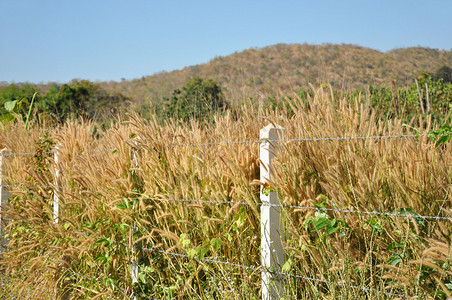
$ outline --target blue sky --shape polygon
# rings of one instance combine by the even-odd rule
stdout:
[[[183,1],[123,0],[0,0],[0,81],[15,82],[67,82],[74,78],[94,80],[111,80],[132,79],[162,71],[181,69],[186,66],[204,63],[217,56],[224,56],[253,47],[262,47],[278,43],[306,43],[311,44],[334,43],[350,43],[385,51],[400,47],[421,46],[448,50],[452,49],[452,0],[446,0],[375,0],[371,1],[325,0],[312,1],[272,0]]]

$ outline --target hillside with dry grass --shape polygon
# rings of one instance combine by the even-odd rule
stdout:
[[[204,64],[184,68],[180,70],[160,73],[128,81],[101,83],[105,88],[119,92],[133,99],[138,103],[153,101],[160,101],[162,97],[169,96],[174,89],[179,88],[192,77],[212,78],[220,83],[226,94],[228,100],[232,103],[241,103],[248,98],[257,99],[261,93],[270,94],[286,93],[301,88],[307,88],[309,83],[316,85],[326,83],[347,91],[358,88],[364,89],[369,85],[381,85],[390,86],[394,83],[399,87],[405,87],[413,83],[414,78],[422,71],[432,72],[443,65],[452,66],[452,51],[447,51],[418,47],[397,49],[386,52],[382,52],[368,48],[348,44],[337,45],[331,44],[319,45],[297,44],[280,44],[257,49],[249,49],[223,57],[217,57]]]
[[[427,116],[419,115],[408,128],[399,118],[380,119],[360,95],[350,99],[336,98],[328,88],[318,87],[306,99],[296,98],[287,107],[266,110],[243,105],[239,115],[217,114],[210,126],[202,126],[194,120],[181,124],[171,119],[162,125],[154,119],[145,120],[135,115],[119,118],[111,128],[94,136],[94,123],[73,121],[56,128],[34,127],[27,131],[21,122],[1,127],[0,145],[22,155],[3,157],[5,165],[5,180],[12,195],[9,203],[7,228],[10,242],[0,261],[0,298],[35,299],[129,299],[133,292],[145,298],[166,299],[259,299],[261,291],[259,189],[259,130],[271,121],[285,127],[285,139],[298,138],[364,136],[394,136],[427,132],[438,126]],[[283,216],[285,227],[283,243],[288,262],[284,269],[284,283],[287,299],[388,299],[413,297],[442,299],[451,298],[452,273],[450,268],[451,238],[451,145],[437,147],[424,136],[417,137],[345,140],[293,141],[279,144],[271,189],[279,193],[281,203],[285,205]],[[54,193],[58,193],[60,204],[59,220],[55,225],[52,206]],[[139,259],[138,283],[131,284],[131,264]],[[59,155],[58,162],[49,154],[57,143]],[[57,181],[55,165],[60,173]],[[215,263],[212,259],[230,263]]]

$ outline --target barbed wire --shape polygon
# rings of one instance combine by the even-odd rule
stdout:
[[[433,219],[442,220],[452,220],[452,217],[434,216],[422,215],[414,213],[414,214],[409,213],[391,212],[368,211],[360,210],[354,210],[334,208],[324,208],[318,207],[300,206],[292,205],[276,204],[266,203],[260,202],[258,203],[253,203],[257,206],[262,206],[279,207],[306,210],[329,211],[345,213],[363,214],[372,215],[392,216],[396,217],[411,218]],[[219,204],[223,204],[242,205],[251,206],[253,205],[247,202],[233,201],[215,201],[205,200],[183,199],[175,199],[153,198],[141,198],[144,200],[150,200],[165,201],[187,203],[196,203]]]
[[[426,216],[415,213],[412,214],[408,212],[407,213],[395,212],[387,212],[371,211],[355,210],[341,209],[331,208],[311,207],[305,206],[285,205],[279,204],[263,203],[259,203],[259,205],[266,206],[277,207],[292,208],[306,210],[329,211],[347,213],[349,213],[375,215],[392,216],[396,217],[411,218],[435,219],[442,220],[452,220],[452,217],[432,216]]]
[[[35,188],[56,188],[64,190],[68,190],[69,189],[62,187],[64,186],[53,186],[47,185],[43,186],[33,185],[5,185],[1,184],[0,187],[11,188],[28,188],[26,189]]]
[[[343,287],[347,287],[360,290],[367,293],[371,293],[371,292],[383,294],[387,296],[396,297],[406,297],[405,295],[394,293],[387,292],[378,290],[373,288],[361,287],[353,285],[350,285],[342,283],[334,282],[317,278],[313,278],[294,274],[282,273],[276,272],[272,272],[274,273],[281,276],[292,277],[305,280],[308,281],[313,281],[321,283],[327,283],[325,284],[335,285]],[[419,297],[418,296],[412,296],[408,298],[410,299],[414,299]]]
[[[166,148],[176,148],[193,147],[202,146],[225,145],[243,144],[252,143],[261,143],[265,141],[273,142],[277,143],[302,142],[308,142],[331,141],[358,140],[377,139],[384,139],[407,138],[415,138],[427,136],[430,134],[424,133],[423,134],[407,135],[399,135],[365,136],[343,137],[331,137],[309,138],[297,138],[277,140],[261,139],[252,140],[236,141],[213,142],[201,143],[174,144],[172,145],[166,146]]]
[[[374,292],[384,294],[388,296],[403,297],[405,295],[392,293],[381,291],[371,288],[362,287],[340,283],[324,280],[317,278],[313,278],[294,274],[284,273],[267,270],[270,274],[276,274],[280,276],[288,277],[292,277],[309,281],[314,281],[319,283],[323,283],[331,285],[336,285],[344,287],[349,287],[355,289],[359,289],[364,292],[369,293]],[[250,266],[233,263],[226,261],[221,261],[216,259],[202,258],[201,259],[195,256],[194,255],[193,259],[207,262],[220,264],[227,265],[253,271],[260,270],[258,269],[264,270],[263,268],[256,266]],[[151,252],[156,252],[172,256],[186,258],[191,258],[187,255],[173,252],[166,251],[150,248],[141,248],[143,250]],[[418,298],[416,297],[409,297],[412,298]]]
[[[71,270],[68,270],[70,274],[72,274],[79,277],[93,281],[98,281],[99,279],[100,278],[95,278],[84,275],[79,274]]]
[[[36,155],[41,153],[44,154],[52,154],[59,153],[59,151],[45,151],[43,152],[29,152],[9,153],[5,153],[1,154],[0,152],[0,157],[2,156],[6,157],[15,156],[31,156]],[[105,148],[103,149],[90,149],[82,151],[84,152],[89,152],[87,153],[98,152],[112,152],[116,150],[117,149],[109,148]]]
[[[429,135],[424,133],[425,134],[407,135],[398,135],[376,136],[365,136],[343,137],[334,137],[312,138],[306,138],[284,139],[279,141],[282,142],[298,142],[296,141],[305,142],[309,142],[314,141],[312,142],[325,141],[334,141],[353,140],[357,140],[378,139],[385,139],[406,138],[415,138],[427,136]],[[277,141],[272,141],[275,142],[279,142]]]
[[[96,278],[91,277],[83,275],[82,275],[71,270],[67,270],[69,271],[69,273],[82,278],[93,281],[99,281],[100,276]],[[112,283],[116,286],[123,296],[127,297],[127,296],[117,285],[113,280]],[[150,297],[146,298],[149,299],[154,300],[158,300],[157,299]],[[103,275],[105,274],[101,274],[101,276]]]
[[[306,210],[327,211],[344,213],[363,214],[368,215],[389,216],[405,218],[417,218],[439,220],[443,220],[452,221],[452,217],[421,215],[416,213],[390,212],[371,211],[347,209],[304,206],[281,204],[275,204],[262,202],[253,203],[258,206],[264,206],[288,208],[295,209]],[[185,199],[163,198],[158,198],[147,197],[138,199],[145,200],[162,201],[185,203],[198,203],[222,205],[230,204],[228,205],[253,206],[253,204],[243,201],[216,201],[196,199]],[[61,186],[51,186],[47,185],[42,187],[37,185],[0,185],[0,187],[11,188],[57,188],[63,190],[70,190]],[[93,193],[95,192],[89,191],[87,191]]]
[[[199,258],[195,256],[192,258],[199,261],[211,262],[209,263],[215,263],[237,267],[242,268],[246,270],[255,270],[259,269],[259,267],[253,266],[248,266],[235,263],[233,263],[226,261],[222,261],[214,259],[204,258]],[[181,257],[186,258],[190,258],[188,255],[172,252],[165,251],[152,248],[149,248],[143,247],[142,250],[150,252],[156,252],[173,256]]]
[[[23,152],[21,153],[5,153],[1,154],[0,152],[0,157],[2,156],[6,157],[15,156],[29,156],[38,154],[38,152]],[[50,151],[45,151],[47,152],[42,152],[40,153],[47,154],[53,154],[56,152]]]
[[[118,149],[109,148],[106,148],[102,149],[90,149],[85,151],[89,153],[90,152],[112,152]]]
[[[276,143],[303,142],[335,141],[354,140],[383,139],[408,138],[412,138],[425,137],[430,135],[427,133],[419,133],[421,134],[399,135],[392,135],[370,136],[360,136],[338,137],[331,137],[309,138],[297,138],[277,140],[259,139],[250,140],[232,141],[209,142],[203,143],[197,143],[175,144],[169,145],[165,148],[177,148],[192,147],[203,146],[226,145],[244,144],[255,143],[261,143],[265,141],[274,142]],[[22,153],[8,153],[0,154],[0,156],[22,156],[39,154],[36,152],[26,152]],[[111,152],[117,150],[112,148],[105,148],[103,149],[94,149],[84,150],[87,152]],[[46,154],[52,154],[57,151],[48,151],[42,153]]]
[[[252,205],[246,202],[234,201],[217,201],[203,200],[183,199],[177,199],[157,198],[140,198],[143,200],[151,200],[166,201],[173,202],[192,203],[197,203],[216,204],[231,204],[235,205],[236,204],[241,205],[245,205],[250,206]]]
[[[165,147],[168,148],[180,148],[191,147],[204,146],[223,145],[245,144],[252,143],[258,143],[262,141],[263,140],[257,139],[259,140],[255,140],[235,141],[215,142],[199,143],[195,143],[179,144],[175,144],[167,146]]]

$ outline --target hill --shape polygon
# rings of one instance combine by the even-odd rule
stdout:
[[[180,87],[192,77],[212,78],[220,83],[225,92],[228,99],[233,102],[240,102],[247,98],[257,97],[261,92],[272,93],[291,91],[313,84],[328,83],[343,89],[365,88],[369,85],[391,85],[393,81],[401,88],[410,85],[416,75],[423,71],[428,71],[432,72],[442,65],[452,66],[452,51],[441,50],[419,47],[404,48],[383,52],[368,48],[346,44],[338,45],[278,44],[258,49],[253,48],[224,57],[216,57],[207,63],[188,67],[170,72],[164,72],[128,81],[99,83],[106,89],[121,93],[139,103],[159,100],[164,96],[170,95],[173,90]]]

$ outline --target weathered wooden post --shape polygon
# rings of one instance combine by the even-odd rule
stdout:
[[[10,195],[5,186],[4,185],[4,174],[5,170],[4,165],[4,161],[6,157],[5,154],[7,153],[7,149],[5,148],[0,151],[0,252],[2,252],[6,246],[6,241],[4,235],[5,234],[3,228],[4,226],[5,212],[7,208],[7,204],[9,197],[10,199]]]
[[[58,192],[59,186],[59,170],[58,166],[59,152],[59,148],[58,144],[55,148],[54,153],[54,158],[55,178],[55,185],[53,201],[53,212],[54,222],[56,225],[59,221],[59,190]]]
[[[279,142],[282,138],[285,129],[277,125],[271,124],[261,129],[260,134],[261,143],[260,146],[260,181],[264,184],[261,186],[260,197],[262,203],[261,208],[261,249],[262,271],[262,299],[267,300],[279,299],[283,297],[284,287],[281,274],[284,263],[284,257],[281,237],[283,234],[283,228],[280,215],[281,209],[277,191],[269,182],[273,180],[274,174],[274,169],[272,166],[272,161],[278,149]]]

